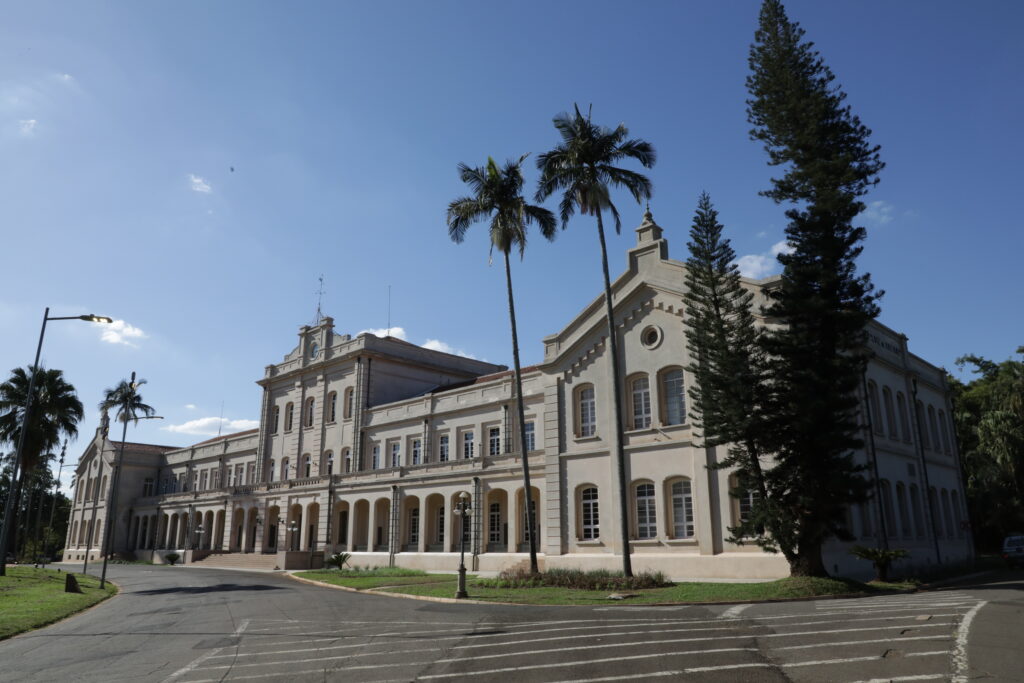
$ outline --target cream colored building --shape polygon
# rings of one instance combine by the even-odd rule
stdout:
[[[525,561],[528,541],[512,374],[504,367],[422,348],[398,339],[336,334],[332,318],[299,329],[297,346],[280,362],[265,368],[259,429],[211,439],[183,449],[128,443],[117,498],[115,550],[160,562],[171,551],[192,562],[289,568],[319,564],[325,552],[350,551],[356,564],[452,570],[463,532],[473,570],[498,570]],[[788,575],[785,559],[725,540],[745,505],[729,495],[730,473],[707,468],[724,454],[695,445],[685,406],[689,376],[683,317],[684,263],[668,258],[668,243],[648,212],[627,255],[627,269],[613,283],[615,317],[622,350],[631,549],[634,568],[660,570],[673,577],[762,578]],[[523,371],[530,465],[537,511],[540,560],[547,567],[618,568],[622,563],[611,422],[603,299],[599,296],[562,330],[544,339],[544,361]],[[873,323],[869,341],[875,354],[864,381],[864,450],[856,456],[869,467],[876,496],[850,513],[850,527],[860,543],[880,546],[883,520],[889,546],[907,548],[915,565],[962,561],[971,555],[958,457],[951,429],[949,394],[942,371],[908,352],[905,336]],[[107,481],[119,444],[109,441],[102,426],[80,460],[65,560],[94,559],[107,515]],[[849,544],[831,541],[824,554],[829,570],[849,576],[868,576],[872,568],[847,554]],[[453,509],[461,492],[469,493],[472,512],[464,528]],[[776,278],[745,281],[759,303]]]

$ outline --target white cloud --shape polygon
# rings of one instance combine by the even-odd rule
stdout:
[[[57,79],[65,83],[73,83],[75,79],[71,75],[66,73],[62,73],[57,75]]]
[[[204,179],[194,174],[189,174],[190,187],[194,191],[207,194],[211,193],[212,189],[208,182]]]
[[[736,263],[742,276],[750,278],[760,279],[779,271],[778,255],[792,253],[793,249],[786,241],[782,240],[773,244],[768,252],[757,254],[745,255],[737,259]]]
[[[461,349],[456,348],[440,340],[434,339],[427,339],[421,346],[427,349],[460,356],[476,360],[476,357],[469,353]]]
[[[231,420],[219,417],[206,417],[188,421],[179,425],[169,425],[160,429],[167,431],[177,433],[200,436],[216,436],[219,432],[223,435],[256,428],[260,425],[258,421],[242,419]]]
[[[369,333],[379,337],[391,336],[403,340],[407,339],[406,331],[401,327],[392,327],[390,328],[373,328],[361,330],[357,334]]]
[[[38,123],[36,119],[24,119],[18,121],[19,129],[19,134],[24,137],[30,137],[34,135],[37,124]]]
[[[187,404],[184,406],[186,410],[193,411],[197,409],[197,405],[189,403],[191,404]]]
[[[759,238],[763,238],[767,236],[767,231],[761,230],[763,231],[760,231],[755,235]]]
[[[889,203],[883,200],[878,200],[868,204],[865,209],[861,214],[862,218],[866,223],[878,226],[884,225],[890,223],[893,219],[894,207]]]
[[[116,320],[112,323],[93,323],[101,328],[101,339],[106,342],[114,344],[123,344],[135,348],[138,346],[130,340],[140,340],[149,337],[142,330],[127,323],[123,320]]]

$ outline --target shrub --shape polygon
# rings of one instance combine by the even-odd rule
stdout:
[[[351,554],[346,552],[341,552],[330,556],[327,560],[328,566],[333,566],[340,570],[344,568],[349,562],[351,558]]]
[[[180,558],[180,554],[171,552],[165,555],[165,559],[172,567]]]
[[[538,574],[531,574],[527,566],[521,565],[501,571],[496,579],[478,579],[477,584],[485,587],[502,588],[521,588],[554,587],[583,590],[633,590],[673,585],[661,572],[641,572],[631,577],[625,577],[621,572],[606,570],[552,569]]]
[[[872,562],[876,572],[875,580],[882,582],[888,581],[888,573],[893,561],[908,557],[909,553],[904,549],[886,549],[869,547],[856,545],[851,548],[849,552],[856,557]]]

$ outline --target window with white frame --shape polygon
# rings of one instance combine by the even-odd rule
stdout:
[[[592,385],[586,385],[578,389],[577,394],[577,411],[578,435],[582,438],[591,437],[596,434],[596,405],[595,390]]]
[[[334,456],[331,451],[327,451],[325,455],[326,467],[326,474],[333,475],[334,463]]]
[[[417,438],[412,440],[411,445],[411,450],[412,464],[417,465],[421,464],[422,452],[422,440]]]
[[[651,483],[643,483],[635,487],[637,539],[653,539],[657,537],[655,486]]]
[[[390,444],[390,467],[395,468],[400,466],[400,442],[396,440]]]
[[[444,434],[439,436],[438,443],[438,448],[439,462],[447,462],[449,459],[449,435]]]
[[[343,472],[347,474],[352,471],[352,463],[350,450],[346,448],[342,451],[343,463]]]
[[[283,482],[290,478],[290,463],[289,458],[285,457],[281,461],[280,478]]]
[[[286,432],[291,431],[293,427],[294,409],[294,404],[290,402],[286,404],[285,413],[285,419],[284,428]]]
[[[418,507],[414,507],[409,510],[408,529],[409,531],[408,536],[410,545],[414,545],[418,544],[419,536],[419,518],[420,512]]]
[[[344,419],[349,419],[352,417],[353,409],[353,396],[354,392],[352,387],[349,387],[344,390],[343,397],[343,415]]]
[[[530,452],[536,450],[535,437],[535,431],[534,422],[530,421],[525,424],[526,442],[525,452]]]
[[[200,471],[199,487],[198,491],[205,491],[207,488],[208,478],[208,474],[206,470]]]
[[[474,455],[474,432],[470,430],[462,433],[462,455],[463,459],[471,459]]]
[[[379,444],[373,444],[371,447],[371,469],[380,469],[380,448]]]
[[[218,466],[213,469],[210,476],[211,482],[211,488],[215,489],[220,488],[221,468]]]
[[[275,459],[269,460],[268,475],[268,482],[275,482]]]
[[[595,487],[585,487],[580,494],[581,530],[581,540],[597,540],[600,536],[599,511],[599,506],[598,489]]]
[[[690,480],[682,479],[671,483],[671,496],[673,532],[673,537],[679,539],[694,537],[694,526],[693,503]]]
[[[489,505],[488,530],[488,543],[500,543],[502,539],[501,506],[499,502],[493,502]]]
[[[333,391],[328,395],[328,421],[333,423],[336,419],[337,393]]]
[[[684,424],[686,417],[684,383],[682,368],[664,370],[661,375],[661,385],[664,421],[664,425],[679,425]]]
[[[237,486],[242,486],[246,483],[244,477],[244,464],[237,464],[235,467],[235,478]]]
[[[650,427],[651,421],[651,403],[649,381],[647,376],[634,377],[630,382],[630,392],[632,403],[632,418],[631,425],[632,429],[646,429]]]
[[[499,427],[490,427],[488,430],[488,454],[492,456],[501,455],[501,439],[500,437],[501,431]]]
[[[314,426],[315,414],[315,399],[311,397],[307,399],[306,404],[305,425],[307,428]]]
[[[274,434],[278,433],[280,410],[279,406],[274,406],[272,410],[271,425],[271,433]]]
[[[308,478],[312,476],[312,462],[310,453],[303,456],[302,467],[303,477]]]

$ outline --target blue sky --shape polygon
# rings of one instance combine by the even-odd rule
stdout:
[[[386,327],[389,284],[392,322],[408,338],[507,365],[511,360],[501,264],[488,265],[486,229],[476,225],[462,246],[449,242],[443,217],[448,201],[464,193],[455,165],[541,152],[558,142],[550,118],[579,101],[607,126],[623,122],[658,148],[651,211],[666,231],[672,257],[682,259],[697,194],[709,191],[747,272],[762,275],[777,271],[771,251],[783,238],[784,209],[757,195],[771,177],[764,153],[747,135],[744,80],[759,2],[558,2],[476,3],[441,0],[429,3],[194,2],[154,3],[5,3],[0,35],[0,206],[6,286],[0,292],[0,369],[30,364],[44,307],[59,316],[93,312],[118,319],[114,329],[73,322],[51,323],[44,349],[45,365],[64,369],[88,409],[71,461],[95,429],[102,391],[135,370],[149,381],[143,395],[166,419],[130,428],[129,439],[182,446],[202,439],[223,412],[227,432],[257,419],[260,396],[255,380],[294,346],[298,327],[313,320],[319,275],[325,276],[324,308],[342,334]],[[1018,3],[836,1],[787,3],[836,74],[888,163],[862,222],[870,232],[860,264],[884,291],[881,322],[907,333],[914,352],[941,366],[968,352],[1003,360],[1024,342],[1019,274],[1024,236],[1020,223],[1024,46],[1019,36],[1024,6]],[[542,336],[555,332],[601,290],[598,250],[593,221],[577,218],[549,245],[536,235],[515,272],[524,363],[540,361]],[[624,218],[623,234],[609,239],[612,270],[620,273],[643,211],[626,195],[615,197]],[[525,172],[531,193],[537,176],[531,163]]]

